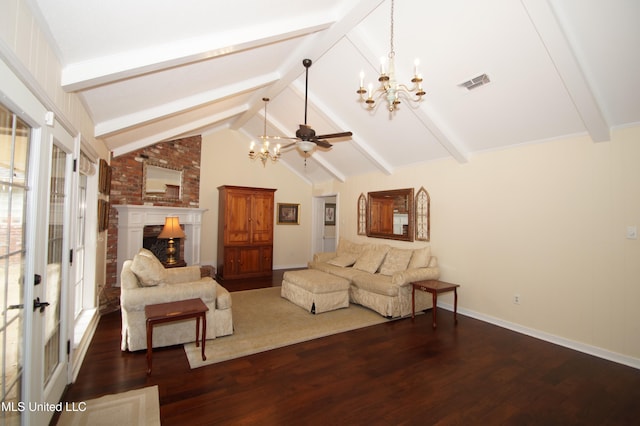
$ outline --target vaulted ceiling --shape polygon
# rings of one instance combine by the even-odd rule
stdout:
[[[304,167],[304,157],[296,148],[285,151],[280,161],[313,183],[376,171],[389,174],[406,165],[448,157],[462,163],[472,161],[473,153],[577,134],[589,134],[595,143],[608,141],[612,128],[640,123],[640,3],[636,0],[395,0],[394,45],[397,78],[402,83],[411,84],[415,58],[419,58],[426,96],[419,105],[404,102],[391,114],[383,101],[369,111],[356,93],[363,70],[366,84],[377,80],[380,58],[389,55],[391,0],[187,0],[175,1],[139,0],[123,2],[96,0],[29,0],[47,29],[63,63],[62,84],[65,91],[78,93],[95,122],[95,133],[116,156],[157,142],[232,128],[255,140],[263,133],[263,97],[269,97],[267,134],[275,136],[293,136],[304,119],[305,88],[303,58],[310,58],[307,122],[320,134],[353,131],[353,137],[336,140],[331,150],[316,148]],[[486,73],[491,82],[470,91],[460,83]]]

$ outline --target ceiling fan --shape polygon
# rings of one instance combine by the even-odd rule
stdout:
[[[308,78],[309,68],[312,64],[312,59],[304,59],[302,63],[306,70],[305,81],[305,103],[304,124],[300,124],[299,128],[296,132],[296,137],[286,138],[290,139],[297,141],[282,147],[282,150],[294,145],[301,151],[306,154],[313,150],[316,145],[327,149],[332,147],[332,144],[325,140],[328,139],[353,136],[351,131],[320,135],[317,135],[311,126],[307,124],[307,116]]]

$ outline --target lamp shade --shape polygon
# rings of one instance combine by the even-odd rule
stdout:
[[[164,226],[157,238],[162,239],[181,238],[185,238],[185,235],[180,225],[178,217],[166,217]]]

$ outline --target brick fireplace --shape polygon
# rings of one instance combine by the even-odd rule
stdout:
[[[149,206],[149,201],[142,197],[144,162],[148,160],[175,168],[183,170],[183,181],[182,196],[180,200],[166,201],[154,201],[151,207],[190,208],[199,208],[199,200],[201,141],[200,135],[154,144],[129,153],[112,158],[110,165],[112,169],[109,202],[111,206],[109,217],[109,227],[107,237],[106,273],[104,283],[99,287],[100,299],[100,311],[104,313],[119,309],[119,279],[122,263],[119,259],[120,233],[120,219],[116,205],[124,205]],[[163,225],[165,220],[163,216],[150,225]],[[190,264],[199,263],[199,250],[197,261],[184,259]],[[182,243],[190,247],[190,242],[187,240]],[[135,248],[134,254],[143,245],[141,244]],[[184,226],[186,232],[191,230]],[[180,221],[184,223],[181,216]]]

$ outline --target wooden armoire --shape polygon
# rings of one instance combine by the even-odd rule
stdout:
[[[224,185],[219,187],[218,243],[217,258],[217,277],[222,280],[253,277],[268,276],[272,274],[273,234],[274,229],[274,189],[245,187]]]

